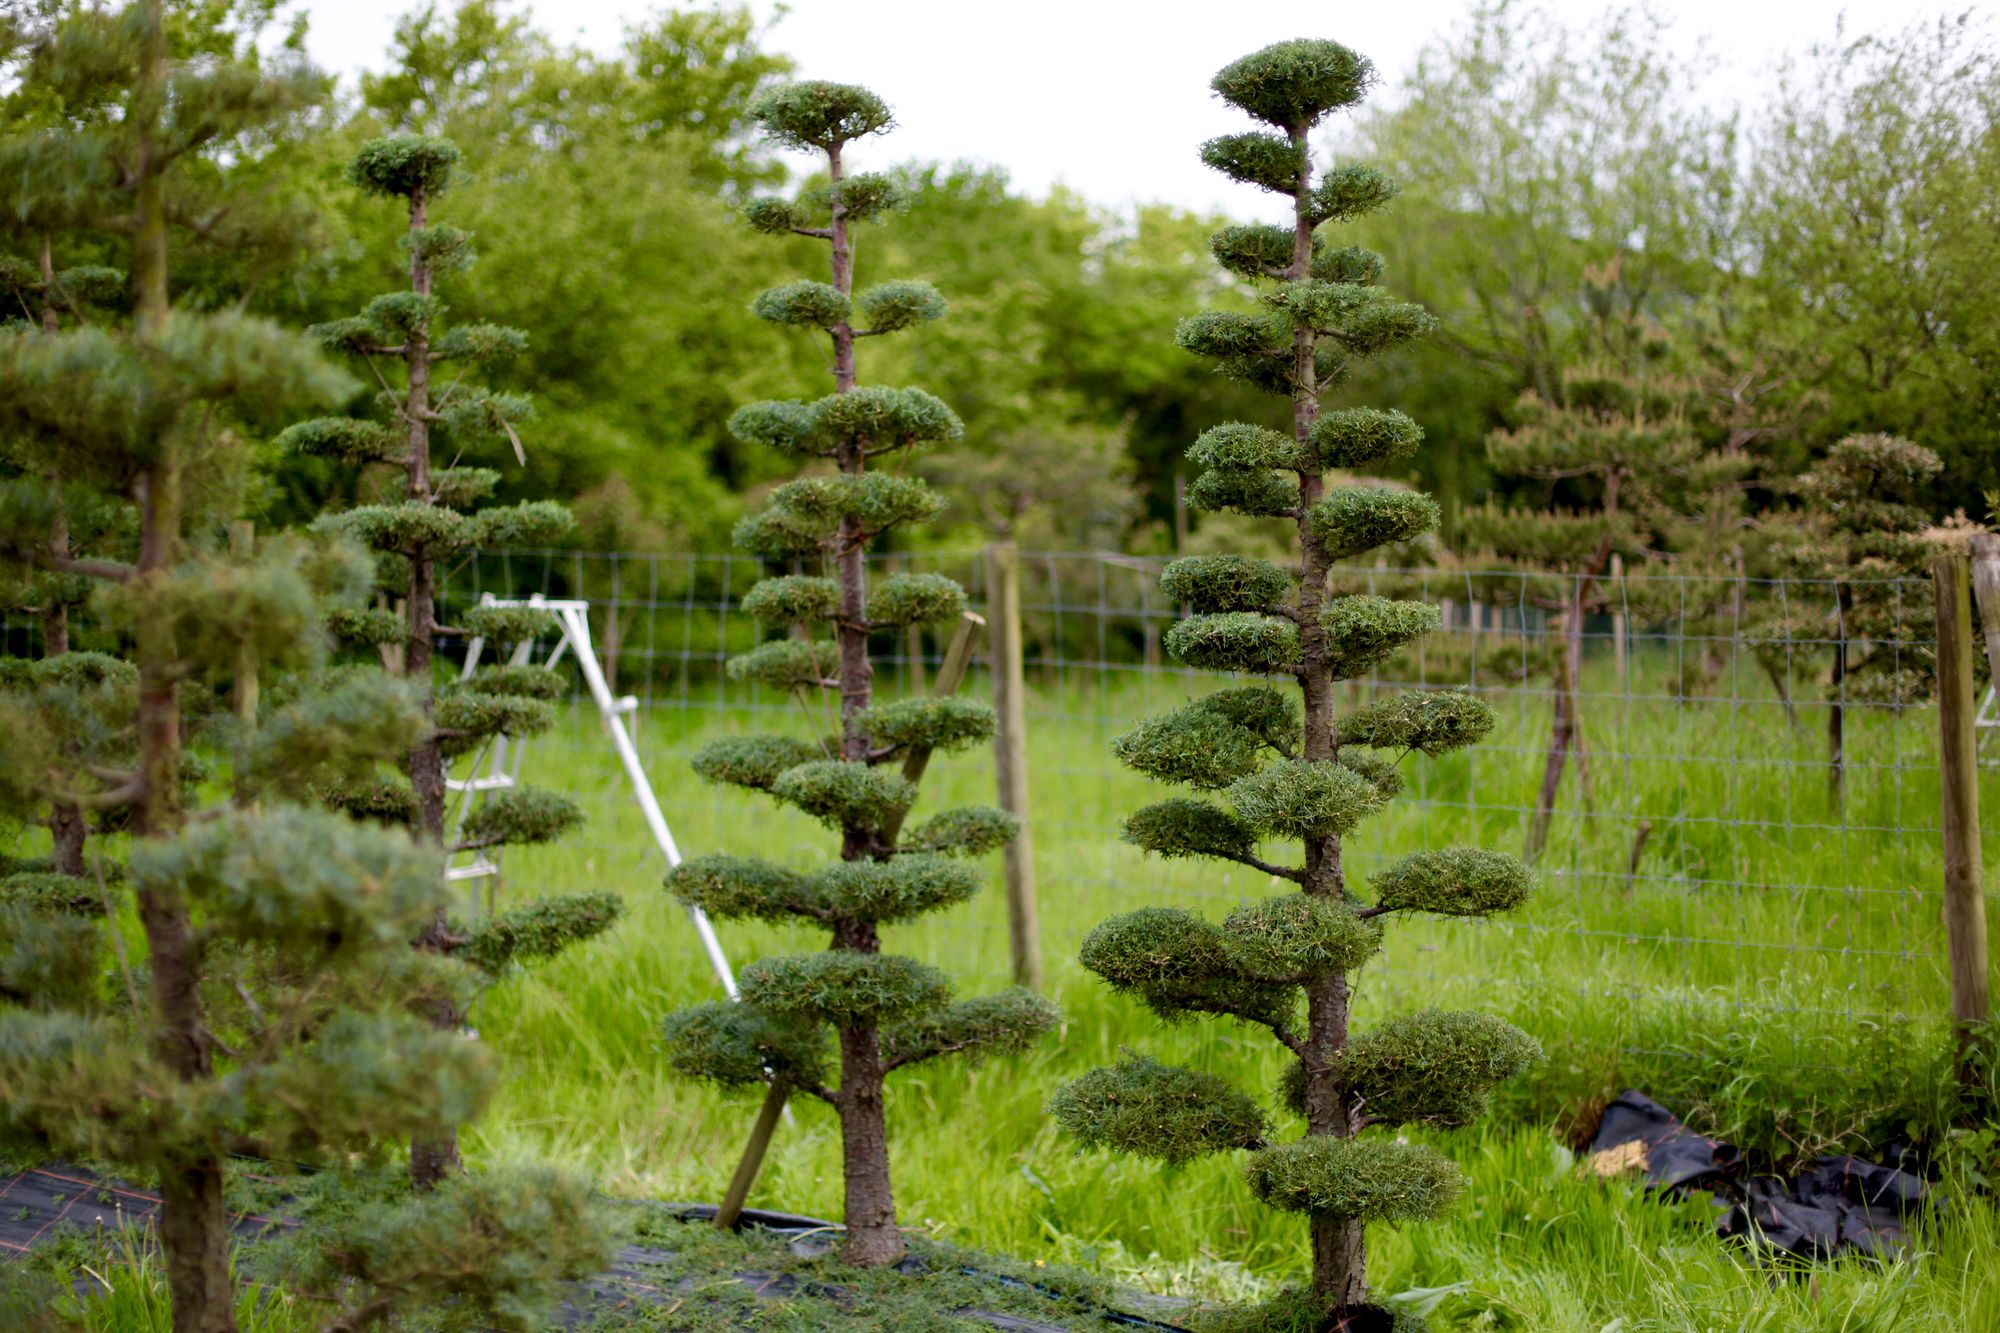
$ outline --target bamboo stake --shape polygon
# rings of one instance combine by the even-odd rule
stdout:
[[[1004,850],[1013,974],[1016,984],[1039,991],[1042,980],[1029,806],[1024,661],[1018,550],[1012,542],[996,542],[986,548],[993,686],[998,724],[996,747],[999,805],[1021,822],[1021,832]]]

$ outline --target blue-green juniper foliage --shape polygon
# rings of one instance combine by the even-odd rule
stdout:
[[[1412,455],[1422,431],[1403,413],[1361,406],[1321,412],[1320,399],[1352,362],[1430,332],[1431,317],[1383,291],[1379,256],[1323,245],[1320,227],[1379,209],[1395,190],[1374,168],[1346,164],[1315,178],[1307,134],[1330,114],[1359,101],[1374,77],[1366,59],[1331,41],[1289,41],[1230,64],[1212,83],[1221,97],[1274,129],[1210,140],[1201,155],[1212,167],[1292,200],[1292,226],[1230,226],[1213,237],[1217,261],[1261,294],[1256,313],[1204,312],[1182,322],[1178,344],[1216,361],[1221,372],[1290,400],[1291,432],[1233,421],[1204,432],[1187,451],[1200,470],[1189,499],[1204,508],[1289,520],[1296,529],[1295,564],[1224,555],[1175,560],[1162,575],[1163,591],[1192,612],[1165,636],[1167,649],[1187,666],[1292,678],[1300,694],[1258,684],[1224,689],[1145,722],[1115,742],[1116,754],[1138,772],[1191,790],[1132,813],[1124,836],[1151,853],[1231,861],[1266,874],[1277,894],[1239,907],[1218,924],[1181,908],[1151,907],[1106,921],[1084,941],[1083,965],[1169,1022],[1220,1014],[1266,1028],[1294,1057],[1278,1102],[1304,1121],[1303,1137],[1218,1076],[1131,1057],[1059,1089],[1050,1111],[1081,1142],[1177,1163],[1205,1153],[1245,1152],[1248,1185],[1265,1203],[1306,1215],[1312,1244],[1311,1288],[1286,1304],[1316,1327],[1366,1299],[1365,1228],[1370,1221],[1419,1221],[1451,1206],[1461,1177],[1445,1155],[1393,1137],[1401,1124],[1462,1125],[1482,1112],[1492,1088],[1540,1057],[1532,1038],[1481,1014],[1426,1012],[1351,1034],[1351,976],[1380,948],[1385,917],[1399,911],[1480,916],[1517,906],[1530,886],[1518,860],[1468,847],[1416,854],[1361,885],[1343,867],[1342,841],[1402,790],[1396,763],[1413,751],[1433,756],[1479,741],[1495,722],[1487,706],[1464,692],[1395,693],[1336,717],[1335,683],[1359,678],[1440,623],[1434,606],[1344,591],[1339,563],[1431,532],[1439,513],[1430,497],[1395,486],[1328,479],[1334,468],[1378,475]],[[1274,841],[1300,845],[1301,855],[1259,850]]]
[[[935,516],[942,502],[925,482],[870,468],[960,438],[961,424],[946,404],[920,389],[857,385],[855,341],[917,327],[945,314],[945,301],[929,283],[895,280],[854,293],[852,227],[891,212],[902,193],[891,177],[848,173],[844,154],[851,141],[889,128],[890,108],[864,87],[801,81],[764,94],[751,113],[774,141],[822,155],[827,178],[790,200],[758,199],[744,209],[754,229],[827,241],[831,252],[830,281],[794,281],[762,293],[751,305],[757,316],[828,339],[835,392],[813,401],[764,401],[739,408],[729,423],[738,437],[836,466],[777,487],[767,507],[738,525],[737,543],[794,571],[761,580],[742,603],[775,637],[726,664],[729,676],[809,699],[838,692],[840,734],[824,739],[739,735],[708,744],[692,760],[701,777],[764,792],[839,831],[841,859],[819,870],[794,870],[754,858],[718,854],[683,862],[667,880],[675,896],[715,917],[815,922],[829,931],[830,947],[822,953],[758,960],[742,972],[740,1001],[705,1004],[668,1016],[664,1040],[677,1071],[725,1085],[769,1085],[806,1092],[833,1106],[842,1124],[847,1262],[865,1266],[891,1265],[903,1256],[889,1174],[884,1087],[888,1073],[932,1058],[1018,1050],[1057,1022],[1054,1007],[1026,990],[954,1002],[945,976],[910,959],[882,953],[879,928],[966,901],[983,877],[966,859],[1000,848],[1017,832],[1011,815],[984,806],[947,810],[904,828],[919,789],[900,769],[911,757],[978,744],[994,735],[991,709],[954,697],[875,702],[868,649],[870,633],[958,620],[966,604],[962,587],[938,574],[896,574],[870,586],[864,556],[883,533]]]

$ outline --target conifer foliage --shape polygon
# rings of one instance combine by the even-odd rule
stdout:
[[[805,872],[750,858],[711,855],[684,862],[668,880],[673,894],[717,917],[813,922],[831,933],[823,953],[758,960],[743,970],[740,1003],[716,1002],[672,1014],[665,1027],[670,1060],[681,1073],[729,1085],[781,1082],[832,1105],[842,1126],[847,1261],[864,1267],[893,1263],[904,1253],[891,1193],[884,1086],[890,1072],[945,1055],[977,1056],[1021,1048],[1057,1021],[1053,1006],[1024,990],[953,1002],[945,976],[915,960],[883,953],[879,928],[966,901],[982,879],[967,859],[1004,845],[1015,833],[1010,816],[984,807],[947,810],[904,830],[918,788],[894,768],[915,750],[953,750],[991,737],[995,719],[985,706],[949,698],[876,702],[868,649],[871,633],[957,620],[966,598],[958,584],[937,574],[896,574],[870,586],[864,555],[882,533],[932,517],[941,502],[924,482],[879,468],[962,434],[957,416],[926,391],[857,384],[856,342],[918,326],[944,314],[944,301],[929,283],[896,280],[854,292],[854,228],[894,210],[902,192],[889,176],[849,172],[845,154],[852,141],[890,128],[890,108],[865,87],[806,81],[771,90],[754,105],[753,116],[777,143],[823,155],[827,178],[791,199],[757,199],[744,212],[756,230],[825,240],[831,251],[830,281],[797,280],[761,294],[752,308],[768,321],[822,331],[829,341],[835,392],[813,401],[765,401],[740,408],[730,425],[740,438],[833,464],[778,487],[768,507],[738,526],[738,543],[770,561],[812,565],[821,572],[765,578],[745,596],[745,608],[778,632],[802,626],[803,637],[778,637],[728,663],[729,675],[801,695],[838,692],[840,733],[818,743],[777,736],[732,737],[706,746],[693,761],[702,777],[765,792],[839,832],[840,860]]]
[[[1150,907],[1103,922],[1084,942],[1083,965],[1169,1022],[1220,1014],[1265,1028],[1296,1057],[1282,1099],[1306,1123],[1303,1137],[1286,1137],[1261,1105],[1217,1076],[1133,1057],[1060,1088],[1050,1109],[1079,1141],[1175,1163],[1203,1154],[1246,1151],[1248,1184],[1266,1204],[1306,1215],[1313,1253],[1311,1290],[1298,1296],[1306,1328],[1365,1301],[1365,1225],[1434,1217],[1456,1197],[1461,1176],[1444,1155],[1386,1133],[1406,1124],[1462,1125],[1482,1112],[1491,1088],[1539,1058],[1536,1043],[1508,1025],[1477,1014],[1427,1011],[1351,1033],[1351,975],[1379,949],[1384,916],[1402,911],[1480,917],[1518,906],[1530,888],[1523,864],[1471,847],[1415,853],[1377,875],[1365,894],[1343,867],[1343,840],[1401,789],[1396,763],[1412,749],[1432,756],[1478,741],[1494,724],[1489,708],[1464,692],[1404,692],[1336,717],[1333,691],[1439,625],[1433,606],[1334,589],[1335,564],[1431,530],[1439,511],[1424,494],[1327,481],[1330,469],[1377,469],[1411,455],[1422,433],[1405,414],[1360,406],[1321,412],[1320,398],[1351,362],[1428,333],[1431,317],[1383,291],[1379,256],[1324,243],[1320,228],[1380,208],[1394,187],[1371,167],[1344,164],[1316,176],[1306,140],[1323,118],[1360,100],[1374,77],[1366,59],[1331,41],[1302,40],[1277,44],[1230,64],[1213,80],[1217,94],[1271,128],[1209,141],[1202,157],[1226,174],[1284,196],[1293,207],[1289,226],[1231,226],[1213,237],[1217,261],[1262,294],[1255,313],[1203,312],[1180,324],[1178,342],[1234,377],[1290,400],[1290,432],[1231,422],[1203,433],[1188,451],[1203,472],[1189,491],[1194,504],[1290,521],[1298,533],[1295,568],[1225,554],[1176,560],[1162,578],[1165,594],[1193,610],[1166,635],[1167,650],[1192,667],[1293,678],[1300,696],[1261,684],[1226,688],[1144,723],[1117,741],[1118,757],[1138,771],[1195,792],[1142,808],[1126,820],[1125,837],[1159,856],[1233,860],[1286,883],[1286,892],[1241,906],[1219,924],[1179,908]],[[1303,844],[1297,860],[1260,851],[1271,840]]]
[[[322,516],[315,528],[349,538],[378,553],[378,585],[405,605],[402,618],[380,607],[335,613],[329,627],[349,643],[394,645],[389,657],[414,686],[428,722],[413,732],[405,783],[333,784],[321,790],[322,800],[357,814],[408,823],[434,847],[446,843],[447,764],[499,735],[522,737],[547,728],[565,684],[557,674],[534,666],[490,666],[441,690],[433,685],[437,638],[451,629],[508,642],[538,636],[554,625],[548,613],[515,608],[474,608],[459,628],[437,622],[438,562],[483,546],[547,545],[570,529],[569,511],[547,500],[478,507],[502,479],[496,468],[457,464],[456,457],[509,447],[525,462],[516,426],[530,411],[526,399],[478,385],[470,371],[524,353],[528,339],[522,330],[476,322],[446,326],[436,280],[474,261],[470,235],[433,219],[432,207],[462,169],[457,146],[437,137],[407,134],[371,140],[353,158],[348,178],[364,191],[404,202],[408,221],[401,243],[409,275],[408,287],[375,297],[360,314],[315,329],[328,348],[366,361],[388,420],[344,416],[313,418],[286,429],[278,443],[291,454],[334,459],[388,485],[381,501]],[[611,925],[621,905],[614,894],[584,894],[536,902],[470,926],[440,910],[417,935],[420,948],[463,957],[494,973],[516,959],[546,957]],[[517,788],[493,794],[471,815],[449,852],[545,842],[572,830],[582,818],[575,804],[553,793]],[[455,1132],[449,1128],[411,1146],[411,1176],[420,1187],[434,1184],[458,1166]],[[441,996],[432,1016],[442,1030],[458,1028],[462,1006]],[[453,465],[436,467],[432,453],[437,436],[454,447]]]
[[[118,822],[133,837],[123,866],[93,854],[83,876],[58,863],[0,879],[0,1148],[103,1161],[162,1194],[156,1233],[177,1333],[231,1333],[239,1293],[230,1273],[223,1163],[243,1153],[340,1169],[409,1135],[430,1135],[477,1112],[492,1083],[483,1052],[418,1013],[468,989],[470,967],[407,946],[444,905],[439,853],[404,832],[287,801],[300,784],[364,779],[401,755],[425,725],[418,699],[388,678],[323,677],[328,608],[354,609],[368,588],[366,555],[338,541],[271,540],[252,552],[223,550],[218,528],[250,458],[244,423],[342,397],[355,386],[310,340],[237,312],[198,313],[171,303],[168,253],[177,218],[218,216],[228,201],[234,236],[257,236],[254,205],[216,196],[218,149],[241,152],[324,97],[325,80],[284,51],[259,57],[255,38],[269,7],[136,1],[120,6],[54,6],[14,33],[26,49],[6,52],[19,96],[56,98],[94,113],[77,124],[0,134],[0,168],[22,201],[85,197],[102,218],[121,218],[133,313],[129,324],[0,331],[0,554],[18,569],[91,580],[98,613],[130,648],[130,661],[77,651],[35,662],[25,689],[0,692],[0,732],[10,739],[0,815],[36,820],[51,797]],[[375,1327],[399,1308],[447,1309],[473,1323],[526,1319],[561,1279],[595,1271],[605,1246],[580,1188],[549,1176],[496,1174],[355,1216],[326,1254],[329,1330]],[[205,685],[248,666],[287,679],[252,732],[211,708]],[[105,551],[82,556],[57,539],[52,518],[82,501],[115,517]],[[207,768],[198,758],[229,761],[235,802],[199,810]]]

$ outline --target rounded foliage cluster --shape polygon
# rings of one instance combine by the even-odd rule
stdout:
[[[1510,855],[1479,848],[1450,848],[1411,854],[1375,876],[1372,886],[1379,906],[1387,910],[1410,910],[1457,916],[1483,916],[1510,910],[1525,900],[1532,888],[1533,874],[1523,862]]]
[[[1346,1220],[1417,1221],[1435,1218],[1449,1208],[1463,1190],[1463,1176],[1453,1161],[1428,1146],[1400,1141],[1316,1135],[1262,1149],[1250,1158],[1245,1171],[1252,1190],[1264,1203],[1284,1210]]]
[[[770,790],[777,798],[804,811],[832,827],[878,829],[908,809],[916,797],[916,786],[899,775],[844,760],[818,760],[789,768],[772,783]]]
[[[1350,832],[1365,816],[1379,809],[1385,799],[1379,789],[1364,777],[1335,762],[1293,759],[1280,761],[1231,784],[1225,793],[1240,821],[1259,835],[1312,840]]]
[[[1267,673],[1290,672],[1299,662],[1299,639],[1296,626],[1287,620],[1246,611],[1192,616],[1175,623],[1162,638],[1167,652],[1186,665],[1205,669]]]
[[[977,856],[997,849],[1013,841],[1020,831],[1020,821],[1009,812],[990,806],[971,806],[943,811],[904,831],[900,843],[904,850],[933,852],[944,855]]]
[[[1254,1101],[1215,1075],[1129,1055],[1114,1066],[1098,1068],[1059,1088],[1048,1104],[1048,1113],[1085,1147],[1107,1147],[1177,1165],[1212,1153],[1260,1146],[1266,1131],[1264,1114]]]
[[[1373,922],[1361,920],[1343,901],[1302,893],[1293,893],[1248,904],[1234,910],[1221,925],[1237,964],[1248,976],[1271,981],[1301,981],[1310,975],[1354,970],[1380,948],[1381,930]]]
[[[775,626],[831,620],[838,605],[839,589],[837,582],[830,578],[801,575],[788,575],[759,580],[742,599],[741,610],[764,624]]]
[[[463,155],[450,141],[432,136],[405,134],[373,139],[364,144],[348,167],[349,180],[369,192],[408,198],[418,193],[437,194],[449,185]]]
[[[1317,123],[1332,111],[1358,103],[1376,79],[1372,64],[1364,57],[1343,45],[1327,40],[1298,39],[1277,43],[1234,61],[1215,75],[1210,87],[1225,100],[1259,120],[1291,130],[1303,130]]]
[[[1494,1087],[1542,1061],[1542,1046],[1516,1027],[1490,1015],[1459,1011],[1423,1010],[1393,1020],[1355,1039],[1340,1057],[1341,1078],[1351,1095],[1359,1097],[1364,1117],[1390,1126],[1419,1121],[1446,1127],[1464,1126],[1484,1116]]]
[[[876,1025],[940,1007],[949,999],[949,985],[942,973],[908,957],[835,949],[811,954],[760,959],[746,966],[740,978],[740,993],[745,1003],[781,1016],[794,1016],[840,1027]]]
[[[1339,719],[1338,733],[1342,743],[1388,749],[1416,750],[1433,757],[1479,742],[1491,731],[1497,720],[1491,706],[1463,689],[1405,691],[1380,699]]]
[[[997,725],[992,707],[978,701],[955,697],[937,698],[906,698],[869,709],[860,725],[877,744],[906,749],[924,748],[949,752],[992,738]]]
[[[890,108],[881,98],[862,86],[816,80],[789,83],[764,92],[751,104],[750,115],[776,141],[795,148],[833,150],[857,137],[882,132],[893,124]]]
[[[876,589],[869,609],[872,623],[881,627],[901,627],[914,624],[931,624],[957,620],[964,613],[966,601],[964,589],[955,580],[940,574],[899,573],[887,577]]]

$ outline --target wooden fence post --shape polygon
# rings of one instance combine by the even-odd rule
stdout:
[[[1952,1014],[1957,1034],[1960,1078],[1968,1081],[1976,1074],[1971,1042],[1990,1014],[1986,912],[1981,858],[1969,561],[1963,553],[1949,552],[1935,557],[1932,568],[1936,605],[1936,648],[1944,866],[1944,914],[1947,931]]]
[[[1004,850],[1005,872],[1014,981],[1018,984],[1039,991],[1042,979],[1030,819],[1022,621],[1018,547],[1010,541],[990,543],[985,551],[991,669],[997,718],[996,755],[999,806],[1020,820],[1021,832]]]

